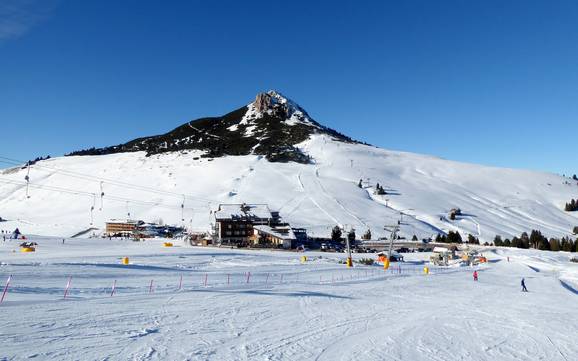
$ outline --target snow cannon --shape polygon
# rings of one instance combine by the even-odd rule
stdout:
[[[173,243],[171,242],[164,242],[163,245],[165,247],[173,247]]]
[[[349,256],[346,260],[346,264],[347,268],[351,268],[353,265],[352,258],[350,257]]]
[[[388,270],[390,265],[390,259],[389,261],[388,257],[385,257],[383,261],[384,270]]]
[[[425,275],[428,275],[429,273],[429,268],[428,267],[424,267],[424,269],[423,270]]]
[[[35,252],[35,248],[33,247],[21,247],[20,250],[24,253]]]
[[[128,265],[129,263],[129,258],[127,257],[123,257],[121,261],[122,264],[124,265]]]
[[[307,256],[301,256],[300,258],[300,262],[303,264],[307,262]]]

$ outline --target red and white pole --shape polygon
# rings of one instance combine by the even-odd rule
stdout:
[[[6,295],[11,281],[12,275],[10,275],[7,280],[2,295],[0,299],[0,305],[4,300]]]
[[[66,298],[68,294],[69,289],[71,285],[71,281],[72,277],[70,276],[69,276],[65,289],[63,298],[66,299]]]

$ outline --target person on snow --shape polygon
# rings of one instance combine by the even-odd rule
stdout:
[[[478,275],[477,271],[474,271],[473,275],[473,279],[474,281],[478,281]]]
[[[528,291],[525,284],[525,280],[523,277],[521,281],[522,292],[528,292]]]

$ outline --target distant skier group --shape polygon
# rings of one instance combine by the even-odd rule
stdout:
[[[522,292],[528,292],[528,290],[525,284],[525,279],[523,278],[522,277],[521,282]],[[476,283],[478,280],[478,273],[476,269],[473,273],[473,279]]]

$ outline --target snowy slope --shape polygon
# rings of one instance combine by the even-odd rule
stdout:
[[[380,266],[359,266],[349,269],[338,263],[344,254],[308,253],[308,263],[300,264],[299,255],[291,252],[255,251],[188,247],[178,244],[171,248],[162,248],[160,240],[142,242],[68,239],[63,246],[60,239],[32,238],[40,244],[35,254],[12,252],[18,241],[0,243],[0,282],[12,274],[12,283],[0,310],[0,358],[8,360],[38,359],[63,360],[450,360],[539,360],[562,361],[575,360],[578,353],[578,315],[573,311],[578,295],[578,264],[569,263],[570,254],[511,249],[484,250],[491,263],[478,269],[480,282],[472,282],[472,268],[435,269],[426,277],[421,270],[429,253],[406,254],[406,263],[399,265],[401,272],[384,272]],[[64,300],[63,292],[68,276],[72,276],[68,298]],[[522,294],[519,285],[523,276],[530,292]],[[120,265],[121,256],[130,256],[130,266]],[[376,257],[366,254],[353,257]],[[115,294],[111,296],[115,280]]]
[[[182,224],[196,230],[207,230],[210,226],[210,212],[220,203],[267,203],[293,225],[307,227],[313,235],[328,236],[332,227],[337,224],[355,228],[359,235],[369,228],[375,236],[384,235],[383,225],[396,223],[400,216],[399,211],[406,210],[401,233],[406,236],[429,237],[440,231],[458,230],[464,235],[470,233],[490,242],[495,235],[510,236],[537,228],[548,236],[567,236],[578,223],[577,216],[562,211],[564,203],[577,196],[578,188],[575,182],[554,174],[491,167],[455,162],[417,154],[389,151],[361,144],[336,141],[330,135],[316,134],[296,146],[315,160],[312,164],[274,163],[259,155],[227,156],[212,159],[200,157],[203,151],[171,152],[146,157],[144,152],[121,153],[98,156],[76,156],[50,159],[33,165],[30,170],[30,198],[26,198],[25,181],[27,169],[13,168],[0,172],[0,216],[10,221],[0,223],[0,229],[12,230],[16,227],[29,234],[69,236],[91,227],[102,228],[108,219],[129,217],[151,221],[162,218],[165,223]],[[451,222],[447,216],[449,209],[460,207],[465,215]],[[384,186],[389,195],[375,197],[372,191],[377,181]],[[364,190],[356,187],[360,178],[370,179]],[[184,194],[184,223],[180,220]],[[101,211],[101,183],[105,194]],[[92,226],[90,208],[94,206]]]

